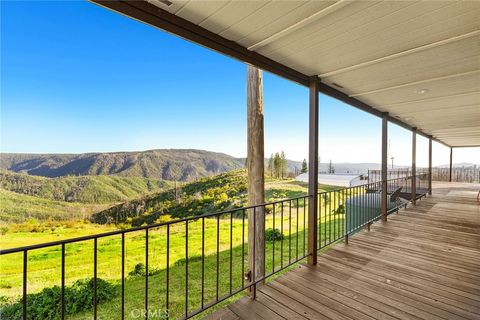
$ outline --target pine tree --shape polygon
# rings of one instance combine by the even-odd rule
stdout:
[[[280,177],[281,163],[281,159],[279,153],[277,152],[274,157],[274,167],[275,177],[278,178]]]
[[[302,173],[306,173],[308,172],[308,168],[306,159],[304,159],[302,163],[301,172]]]
[[[269,159],[267,169],[269,172],[271,177],[275,176],[274,175],[274,156],[272,153],[271,156]]]
[[[282,151],[281,154],[280,158],[281,170],[281,178],[283,179],[287,174],[287,162],[286,157],[284,151]]]
[[[332,164],[332,161],[330,160],[328,168],[328,173],[330,174],[334,174],[335,172],[335,170]]]

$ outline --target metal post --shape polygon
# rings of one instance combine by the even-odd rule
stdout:
[[[429,159],[428,178],[428,194],[431,195],[432,193],[432,139],[433,138],[429,137]]]
[[[452,165],[453,153],[453,149],[451,146],[450,151],[450,158],[449,173],[449,182],[452,182]]]
[[[318,146],[319,132],[318,119],[319,113],[318,90],[318,78],[313,76],[310,80],[309,109],[309,188],[308,219],[308,264],[313,265],[317,264],[317,235],[318,205]]]
[[[416,128],[412,128],[412,169],[411,190],[411,201],[415,206],[416,202]]]
[[[264,123],[262,71],[254,66],[247,65],[247,115],[248,119],[247,130],[247,160],[248,182],[248,205],[252,206],[265,203],[264,183]],[[265,257],[264,252],[265,230],[264,207],[260,206],[249,210],[248,217],[248,241],[249,249],[248,253],[249,269],[253,277],[252,282],[265,275]],[[256,288],[264,283],[262,281],[250,288],[251,297],[255,298]]]
[[[381,181],[382,186],[381,195],[381,211],[382,221],[385,222],[387,221],[387,207],[388,209],[387,200],[387,184],[388,156],[387,152],[388,132],[388,113],[385,113],[382,118],[382,151],[381,174]]]

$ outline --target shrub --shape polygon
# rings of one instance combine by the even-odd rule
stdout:
[[[266,241],[273,241],[282,240],[284,237],[282,233],[281,233],[279,229],[275,229],[269,228],[265,230],[265,237]]]
[[[138,276],[145,276],[145,266],[143,263],[140,263],[136,264],[133,270],[128,273],[128,275],[133,277]]]
[[[343,204],[339,205],[339,207],[331,211],[335,214],[344,214],[345,212],[345,208]]]
[[[0,235],[5,235],[9,230],[8,226],[0,226]]]
[[[136,264],[133,270],[128,273],[128,274],[130,277],[134,277],[145,276],[146,272],[146,269],[144,264],[143,263],[140,263]],[[148,275],[150,276],[158,274],[160,271],[159,269],[155,268],[149,268]]]
[[[44,288],[41,292],[27,295],[27,307],[29,319],[59,319],[61,314],[61,287],[57,286]],[[93,292],[94,278],[76,281],[72,286],[65,287],[65,313],[68,315],[73,315],[77,313],[93,309]],[[22,299],[12,302],[1,298],[1,309],[0,313],[2,319],[22,319]],[[96,286],[97,294],[97,303],[105,302],[110,300],[115,296],[116,290],[115,286],[104,280],[97,278]]]

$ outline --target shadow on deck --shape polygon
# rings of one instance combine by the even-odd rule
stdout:
[[[417,204],[390,216],[387,224],[375,223],[370,232],[365,231],[352,236],[349,245],[339,244],[319,256],[318,266],[302,265],[277,278],[261,288],[255,301],[246,297],[208,316],[208,319],[416,319],[480,319],[480,204],[475,200],[480,185],[456,183],[434,183],[432,196],[421,200]]]

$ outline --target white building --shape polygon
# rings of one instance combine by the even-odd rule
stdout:
[[[358,174],[318,174],[318,183],[321,184],[337,186],[350,187],[366,184],[368,181],[366,176]],[[295,178],[297,181],[308,182],[308,173],[303,173]]]

